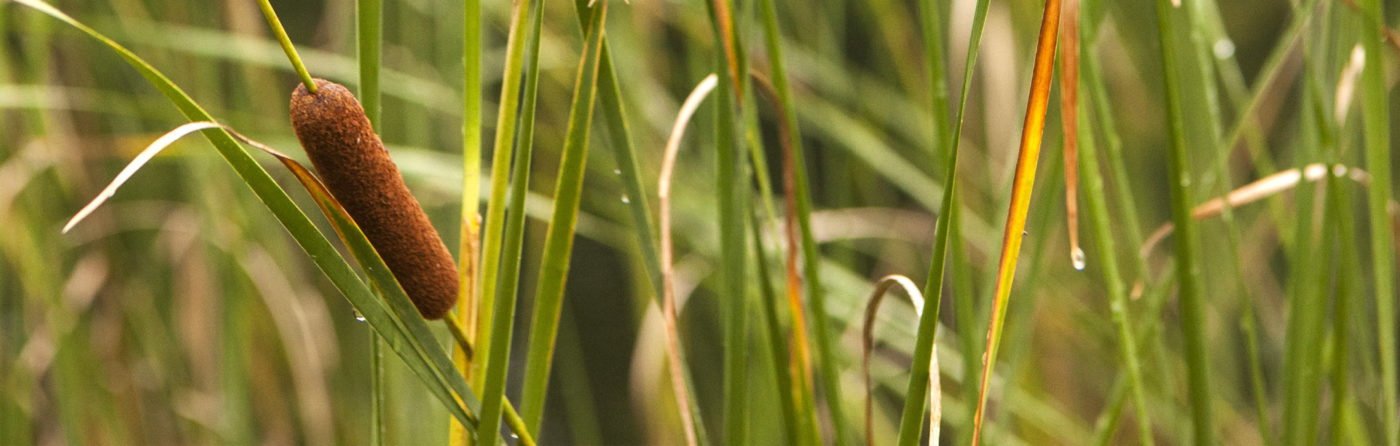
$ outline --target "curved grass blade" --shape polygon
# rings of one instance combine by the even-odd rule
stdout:
[[[687,444],[693,446],[698,442],[695,433],[697,429],[688,409],[690,402],[684,379],[685,366],[680,355],[680,344],[677,326],[676,299],[674,285],[674,267],[671,231],[670,192],[671,179],[681,138],[693,115],[707,95],[717,86],[717,76],[710,74],[702,80],[683,103],[666,144],[658,185],[663,286],[663,319],[666,326],[668,359],[673,389],[684,427]]]
[[[876,282],[876,287],[867,300],[862,333],[862,370],[866,386],[865,421],[865,430],[867,445],[875,445],[872,427],[872,397],[873,387],[871,383],[869,367],[871,354],[873,350],[873,331],[878,309],[889,289],[896,285],[901,286],[915,307],[916,315],[921,315],[925,309],[925,300],[915,284],[906,276],[896,274],[885,276]],[[929,416],[930,434],[928,446],[939,445],[941,427],[941,383],[936,352],[930,358],[928,366],[931,371],[929,376],[930,410]]]
[[[1052,80],[1052,70],[1060,12],[1060,0],[1048,0],[1045,5],[1033,71],[1032,82],[1010,203],[999,264],[991,320],[988,330],[986,352],[984,356],[977,408],[974,416],[972,445],[978,444],[993,367],[996,359],[1009,298],[1029,207]]]
[[[114,195],[117,189],[122,185],[151,159],[160,152],[181,138],[194,132],[207,129],[221,128],[220,124],[206,121],[186,123],[170,131],[158,138],[144,149],[126,166],[117,175],[97,196],[81,209],[64,225],[61,232],[66,233],[73,227],[84,219]]]

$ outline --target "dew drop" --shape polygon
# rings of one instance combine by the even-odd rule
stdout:
[[[1235,53],[1235,46],[1231,40],[1227,39],[1220,39],[1215,42],[1212,49],[1216,58],[1224,60],[1230,58]]]
[[[357,322],[365,322],[366,320],[364,316],[357,310],[353,310],[354,314],[354,317]]]
[[[613,172],[614,175],[621,175],[620,169],[614,169]]]
[[[1071,256],[1072,258],[1072,264],[1075,269],[1079,271],[1083,271],[1086,266],[1086,262],[1085,255],[1082,249],[1077,247],[1072,250]]]
[[[628,195],[625,194],[621,196],[621,202],[624,203],[630,203],[630,199]]]

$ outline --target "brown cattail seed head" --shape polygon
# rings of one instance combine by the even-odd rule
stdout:
[[[317,93],[311,94],[302,83],[294,90],[291,101],[291,122],[297,136],[325,185],[360,227],[423,317],[434,320],[443,317],[456,302],[458,287],[455,265],[447,249],[418,202],[410,193],[397,169],[354,95],[341,85],[316,78]]]

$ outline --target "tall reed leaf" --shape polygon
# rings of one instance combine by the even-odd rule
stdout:
[[[526,414],[527,424],[538,427],[544,414],[544,397],[548,387],[548,382],[573,243],[582,191],[599,66],[608,1],[595,3],[591,8],[591,17],[576,79],[565,143],[561,157],[552,216],[548,226],[536,293],[525,373]]]
[[[922,414],[925,409],[925,397],[928,391],[929,374],[938,372],[929,368],[937,332],[938,317],[941,305],[945,264],[955,214],[958,158],[961,135],[974,70],[989,5],[989,0],[978,0],[974,14],[964,67],[963,79],[957,112],[947,151],[949,155],[945,165],[944,186],[935,232],[934,246],[930,268],[923,290],[924,296],[933,296],[929,309],[920,315],[909,379],[905,396],[905,404],[901,413],[898,441],[899,446],[914,446],[918,442],[922,428]],[[934,145],[941,143],[942,136],[935,135]]]
[[[987,345],[984,356],[977,408],[974,418],[972,445],[977,445],[986,410],[985,405],[1001,336],[1030,202],[1052,81],[1054,55],[1060,15],[1060,0],[1048,0],[1045,5],[1035,59],[1027,108],[1005,230],[994,297],[992,314],[987,336]]]
[[[1184,335],[1190,399],[1194,434],[1193,443],[1199,445],[1214,445],[1214,426],[1205,341],[1205,324],[1204,303],[1201,294],[1200,271],[1196,256],[1198,242],[1194,222],[1190,215],[1192,203],[1190,165],[1185,140],[1176,45],[1173,17],[1175,10],[1170,0],[1156,0],[1156,6],[1160,56],[1162,63],[1162,76],[1167,107],[1166,124],[1168,143],[1168,177],[1170,182],[1172,218],[1177,232],[1175,237],[1176,253],[1175,262],[1179,271],[1181,326]]]

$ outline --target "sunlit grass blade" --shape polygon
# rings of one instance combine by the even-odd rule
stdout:
[[[662,316],[665,323],[668,365],[670,369],[673,391],[680,414],[687,444],[693,446],[697,444],[696,427],[688,409],[690,402],[685,377],[685,365],[680,355],[680,343],[677,322],[676,298],[674,287],[674,266],[671,227],[671,210],[670,201],[671,179],[681,139],[693,115],[703,100],[716,87],[717,77],[712,74],[702,80],[683,103],[666,144],[658,185],[663,286],[663,297]]]
[[[128,180],[148,162],[166,148],[183,137],[201,130],[222,128],[220,124],[206,121],[186,123],[176,128],[159,137],[144,149],[126,166],[117,175],[95,198],[73,215],[60,231],[66,233],[83,220],[115,194],[116,190]]]
[[[602,42],[608,2],[601,2],[590,8],[591,16],[576,78],[564,148],[561,156],[551,219],[548,226],[535,296],[527,358],[524,371],[525,379],[522,401],[525,406],[527,424],[537,429],[543,417],[545,400],[563,300],[583,186],[583,180],[596,93]]]
[[[1181,326],[1183,330],[1194,436],[1193,444],[1204,445],[1214,444],[1214,425],[1205,340],[1205,312],[1200,282],[1201,273],[1196,259],[1198,243],[1190,208],[1192,202],[1190,165],[1185,140],[1177,56],[1175,50],[1176,41],[1172,15],[1174,11],[1170,0],[1156,0],[1156,7],[1159,47],[1166,104],[1166,127],[1168,143],[1168,177],[1173,221],[1177,228],[1175,262],[1179,271]]]
[[[1037,47],[1029,97],[1007,219],[1004,234],[990,323],[987,332],[987,346],[984,355],[977,408],[973,423],[973,445],[978,444],[982,424],[986,413],[986,401],[1006,313],[1031,197],[1052,82],[1053,63],[1060,16],[1060,0],[1048,0],[1045,5]]]
[[[934,346],[943,292],[944,273],[953,219],[955,215],[959,147],[967,103],[989,5],[989,0],[978,0],[975,9],[964,67],[963,79],[957,111],[947,148],[948,158],[946,162],[944,179],[945,185],[940,202],[930,269],[923,288],[924,296],[933,296],[931,308],[920,316],[909,379],[905,396],[905,404],[901,412],[899,433],[897,441],[900,446],[914,446],[920,438],[922,427],[921,415],[925,409],[925,396],[928,391],[928,375],[932,372],[926,367],[934,352]],[[942,135],[935,135],[935,140],[931,142],[936,146],[946,141]],[[936,15],[925,13],[925,17],[937,20]]]
[[[866,388],[865,419],[865,432],[867,445],[875,445],[872,423],[872,397],[873,389],[870,377],[870,359],[874,344],[873,331],[878,309],[889,289],[897,285],[903,288],[916,310],[916,317],[922,314],[926,307],[924,298],[912,280],[903,275],[890,275],[882,278],[876,282],[876,287],[868,299],[864,315],[862,334],[862,367]],[[930,410],[929,416],[930,436],[927,445],[934,446],[940,444],[941,418],[941,384],[936,352],[930,358],[929,368],[931,372],[929,376]]]
[[[1247,205],[1295,188],[1304,182],[1318,181],[1329,175],[1340,178],[1345,177],[1363,185],[1370,185],[1370,176],[1366,171],[1341,165],[1328,166],[1320,163],[1305,165],[1302,169],[1294,168],[1273,174],[1232,190],[1223,196],[1208,200],[1191,209],[1190,214],[1193,220],[1202,220],[1221,215],[1225,208],[1235,208]],[[1157,227],[1144,242],[1139,253],[1140,258],[1148,258],[1160,243],[1174,231],[1174,223],[1168,222]]]

